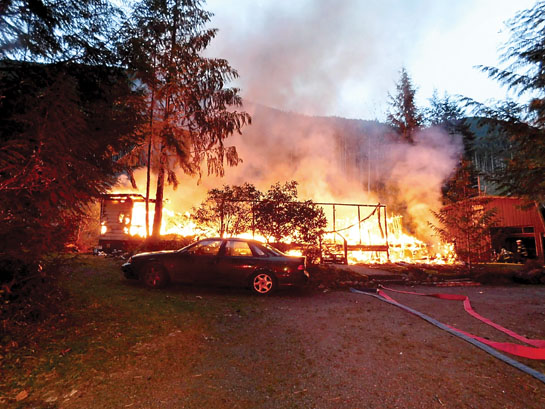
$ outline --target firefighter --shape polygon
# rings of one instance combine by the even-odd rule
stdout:
[[[516,240],[517,248],[516,250],[517,254],[518,262],[523,263],[524,263],[527,258],[528,258],[528,254],[527,250],[525,246],[522,242],[522,240],[518,239],[520,240]]]

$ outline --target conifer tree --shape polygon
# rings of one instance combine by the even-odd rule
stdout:
[[[487,117],[492,124],[509,137],[510,144],[504,154],[506,164],[494,173],[493,178],[503,192],[512,195],[524,197],[545,204],[545,1],[538,1],[532,8],[519,12],[509,23],[511,38],[504,48],[503,55],[504,68],[490,67],[480,67],[488,75],[529,100],[527,105],[518,104],[511,101],[503,102],[492,108],[479,106],[476,112]]]
[[[136,4],[131,18],[124,27],[121,47],[127,65],[143,83],[148,100],[148,126],[144,131],[148,136],[148,144],[139,148],[147,150],[148,169],[155,169],[157,176],[156,202],[152,233],[153,238],[159,236],[162,217],[162,206],[165,182],[177,186],[178,182],[176,170],[181,168],[186,174],[200,175],[202,162],[206,162],[208,174],[224,175],[224,164],[235,166],[240,162],[236,149],[225,145],[225,139],[235,132],[240,132],[244,125],[250,123],[250,116],[246,113],[235,110],[243,104],[237,88],[229,88],[224,85],[239,75],[225,60],[205,57],[201,55],[218,32],[214,29],[205,28],[212,14],[202,9],[200,0],[142,0]]]
[[[435,89],[429,101],[429,107],[425,111],[425,119],[428,126],[439,127],[445,131],[451,136],[458,135],[462,136],[464,147],[464,158],[469,160],[473,157],[475,135],[471,130],[470,126],[466,118],[465,112],[462,106],[453,98],[445,92],[441,98],[436,90]]]
[[[490,260],[490,228],[494,226],[496,209],[488,207],[490,200],[484,196],[480,196],[476,183],[476,175],[472,163],[466,160],[462,160],[456,172],[447,183],[443,193],[444,203],[438,212],[432,211],[440,226],[430,225],[443,242],[454,244],[454,249],[460,260],[464,261],[470,270],[474,262]]]
[[[116,58],[111,34],[116,28],[116,16],[123,15],[112,2],[101,0],[61,0],[35,1],[9,0],[0,2],[0,235],[0,282],[0,320],[4,324],[0,332],[19,320],[32,319],[45,314],[48,306],[59,304],[53,278],[58,272],[47,255],[64,249],[65,244],[74,243],[80,222],[86,215],[90,204],[115,183],[117,174],[122,170],[116,162],[117,156],[138,142],[139,138],[134,131],[139,123],[141,106],[125,70],[115,67]]]
[[[423,117],[415,103],[415,97],[416,91],[408,74],[405,68],[401,68],[399,81],[396,85],[396,95],[388,94],[389,99],[390,111],[386,117],[389,123],[401,139],[409,143],[414,143],[415,132],[423,125]]]

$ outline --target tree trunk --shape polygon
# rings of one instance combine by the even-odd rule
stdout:
[[[223,238],[224,234],[224,200],[222,199],[220,207],[220,238]]]
[[[151,87],[150,115],[149,120],[149,128],[150,135],[149,139],[148,150],[146,180],[146,187],[145,210],[145,216],[146,238],[150,237],[149,214],[149,199],[151,176],[151,171],[153,139],[153,134],[155,103],[155,96],[156,86],[155,81]],[[153,53],[153,78],[157,77],[156,76],[156,48]]]
[[[167,163],[167,153],[164,145],[161,145],[160,154],[160,160],[157,180],[155,209],[152,236],[154,241],[158,239],[160,235],[160,231],[162,220],[163,201],[165,178],[165,170]],[[173,12],[173,22],[174,22],[171,35],[171,43],[169,63],[169,67],[172,66],[173,56],[176,43],[176,37],[179,20],[178,0],[176,0]],[[167,123],[170,115],[170,103],[171,95],[168,93],[165,97],[165,105],[163,117],[164,123]],[[167,85],[171,83],[170,73],[169,73],[166,81]]]
[[[148,148],[147,172],[146,173],[146,186],[145,209],[145,217],[146,237],[150,237],[149,220],[149,196],[150,190],[151,170],[151,166],[152,144],[152,137],[153,135],[151,130],[150,134],[150,138]]]
[[[158,239],[160,235],[160,230],[162,221],[163,199],[164,194],[165,172],[165,168],[166,154],[163,147],[160,154],[160,163],[158,171],[157,181],[156,196],[154,219],[153,223],[152,236],[154,239]]]

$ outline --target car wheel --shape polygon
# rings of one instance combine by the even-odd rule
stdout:
[[[165,270],[161,265],[157,264],[150,264],[144,268],[141,278],[145,285],[150,288],[161,288],[165,286],[168,282],[168,276]]]
[[[276,288],[276,281],[273,275],[269,273],[265,272],[259,272],[252,276],[251,281],[251,290],[255,293],[260,295],[264,295],[272,293]]]

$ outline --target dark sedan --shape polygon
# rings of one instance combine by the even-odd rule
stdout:
[[[131,279],[140,279],[148,286],[154,288],[164,287],[169,282],[175,282],[248,287],[257,294],[269,294],[279,287],[299,285],[305,284],[309,278],[309,274],[306,270],[306,264],[305,257],[288,256],[270,246],[253,240],[235,238],[221,239],[220,237],[201,240],[179,250],[142,253],[134,255],[122,267],[125,277]]]

